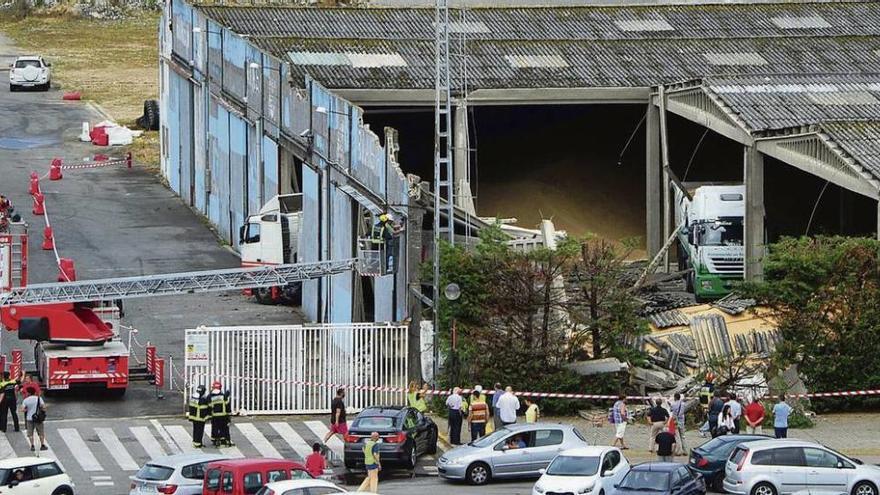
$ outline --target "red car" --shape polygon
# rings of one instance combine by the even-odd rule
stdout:
[[[233,459],[212,462],[206,466],[202,495],[238,495],[255,494],[266,484],[270,482],[293,479],[308,479],[312,478],[302,463],[281,459]]]

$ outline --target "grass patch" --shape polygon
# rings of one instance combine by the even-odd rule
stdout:
[[[53,65],[53,82],[64,90],[81,91],[84,99],[90,99],[101,105],[121,123],[130,124],[142,113],[144,99],[158,99],[158,13],[145,13],[121,20],[99,20],[73,17],[63,13],[36,13],[23,19],[0,18],[0,29],[10,37],[22,51],[44,55]]]

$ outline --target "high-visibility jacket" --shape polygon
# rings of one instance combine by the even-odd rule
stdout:
[[[364,456],[364,462],[366,466],[378,464],[374,455],[373,451],[378,442],[371,439],[368,439],[364,444],[363,450]]]
[[[380,243],[389,241],[393,238],[394,230],[393,223],[389,222],[378,222],[373,226],[371,238],[374,243]]]
[[[704,385],[700,390],[698,395],[699,401],[703,408],[708,408],[711,401],[714,395],[713,387]]]
[[[203,394],[193,393],[190,397],[188,404],[187,419],[194,422],[204,422],[211,418],[211,406],[207,397]]]
[[[409,406],[415,409],[420,412],[424,413],[427,409],[427,405],[424,397],[421,397],[419,392],[409,392],[408,395],[408,400]]]
[[[212,417],[222,417],[229,416],[230,412],[229,401],[229,392],[212,391],[209,397],[210,398],[211,414]]]
[[[2,394],[6,400],[10,400],[12,401],[16,400],[16,388],[18,385],[18,381],[14,379],[4,380],[0,381],[0,394]]]

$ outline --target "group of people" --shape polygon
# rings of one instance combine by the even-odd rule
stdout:
[[[729,393],[725,401],[720,396],[716,396],[711,399],[708,409],[708,429],[713,438],[717,436],[728,434],[739,434],[744,426],[745,432],[749,434],[763,434],[763,423],[765,419],[766,409],[757,397],[753,397],[748,400],[748,404],[744,408],[734,393]],[[779,438],[787,438],[788,420],[793,409],[786,401],[786,396],[782,393],[773,408],[774,422],[774,437]]]
[[[49,448],[45,439],[44,426],[46,415],[46,405],[42,398],[41,388],[38,382],[22,371],[13,378],[9,371],[4,371],[0,383],[0,432],[7,433],[8,419],[11,413],[14,432],[20,432],[20,425],[18,411],[22,412],[24,416],[26,429],[31,451],[35,451],[35,432],[40,438],[40,450],[45,451]],[[18,407],[18,394],[22,395],[21,408]]]
[[[461,430],[465,420],[468,422],[471,442],[494,430],[517,422],[517,415],[522,406],[519,398],[510,386],[503,389],[500,383],[496,383],[493,391],[486,393],[481,385],[475,385],[468,393],[456,386],[445,400],[449,427],[449,442],[453,445],[462,445]],[[408,405],[423,413],[428,409],[426,398],[431,392],[425,384],[420,387],[413,381],[409,386],[407,397]],[[526,422],[537,422],[540,416],[539,404],[527,396],[524,400],[526,408],[524,413]],[[491,394],[491,399],[486,397]]]
[[[214,446],[235,446],[230,437],[230,423],[231,419],[230,396],[229,390],[224,390],[220,381],[214,381],[209,393],[204,385],[198,385],[191,395],[188,404],[186,417],[192,424],[192,439],[194,449],[203,447],[205,424],[210,420],[211,426],[211,439]]]

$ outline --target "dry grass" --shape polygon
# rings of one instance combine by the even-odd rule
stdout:
[[[13,40],[18,47],[25,51],[41,54],[53,63],[53,83],[68,91],[80,91],[85,99],[92,100],[101,106],[121,124],[131,125],[142,113],[144,99],[158,99],[158,29],[159,15],[155,13],[142,14],[122,20],[98,20],[72,17],[61,11],[50,12],[16,20],[0,18],[0,29]],[[131,147],[138,163],[153,165],[158,163],[159,152],[157,132],[148,132]]]

